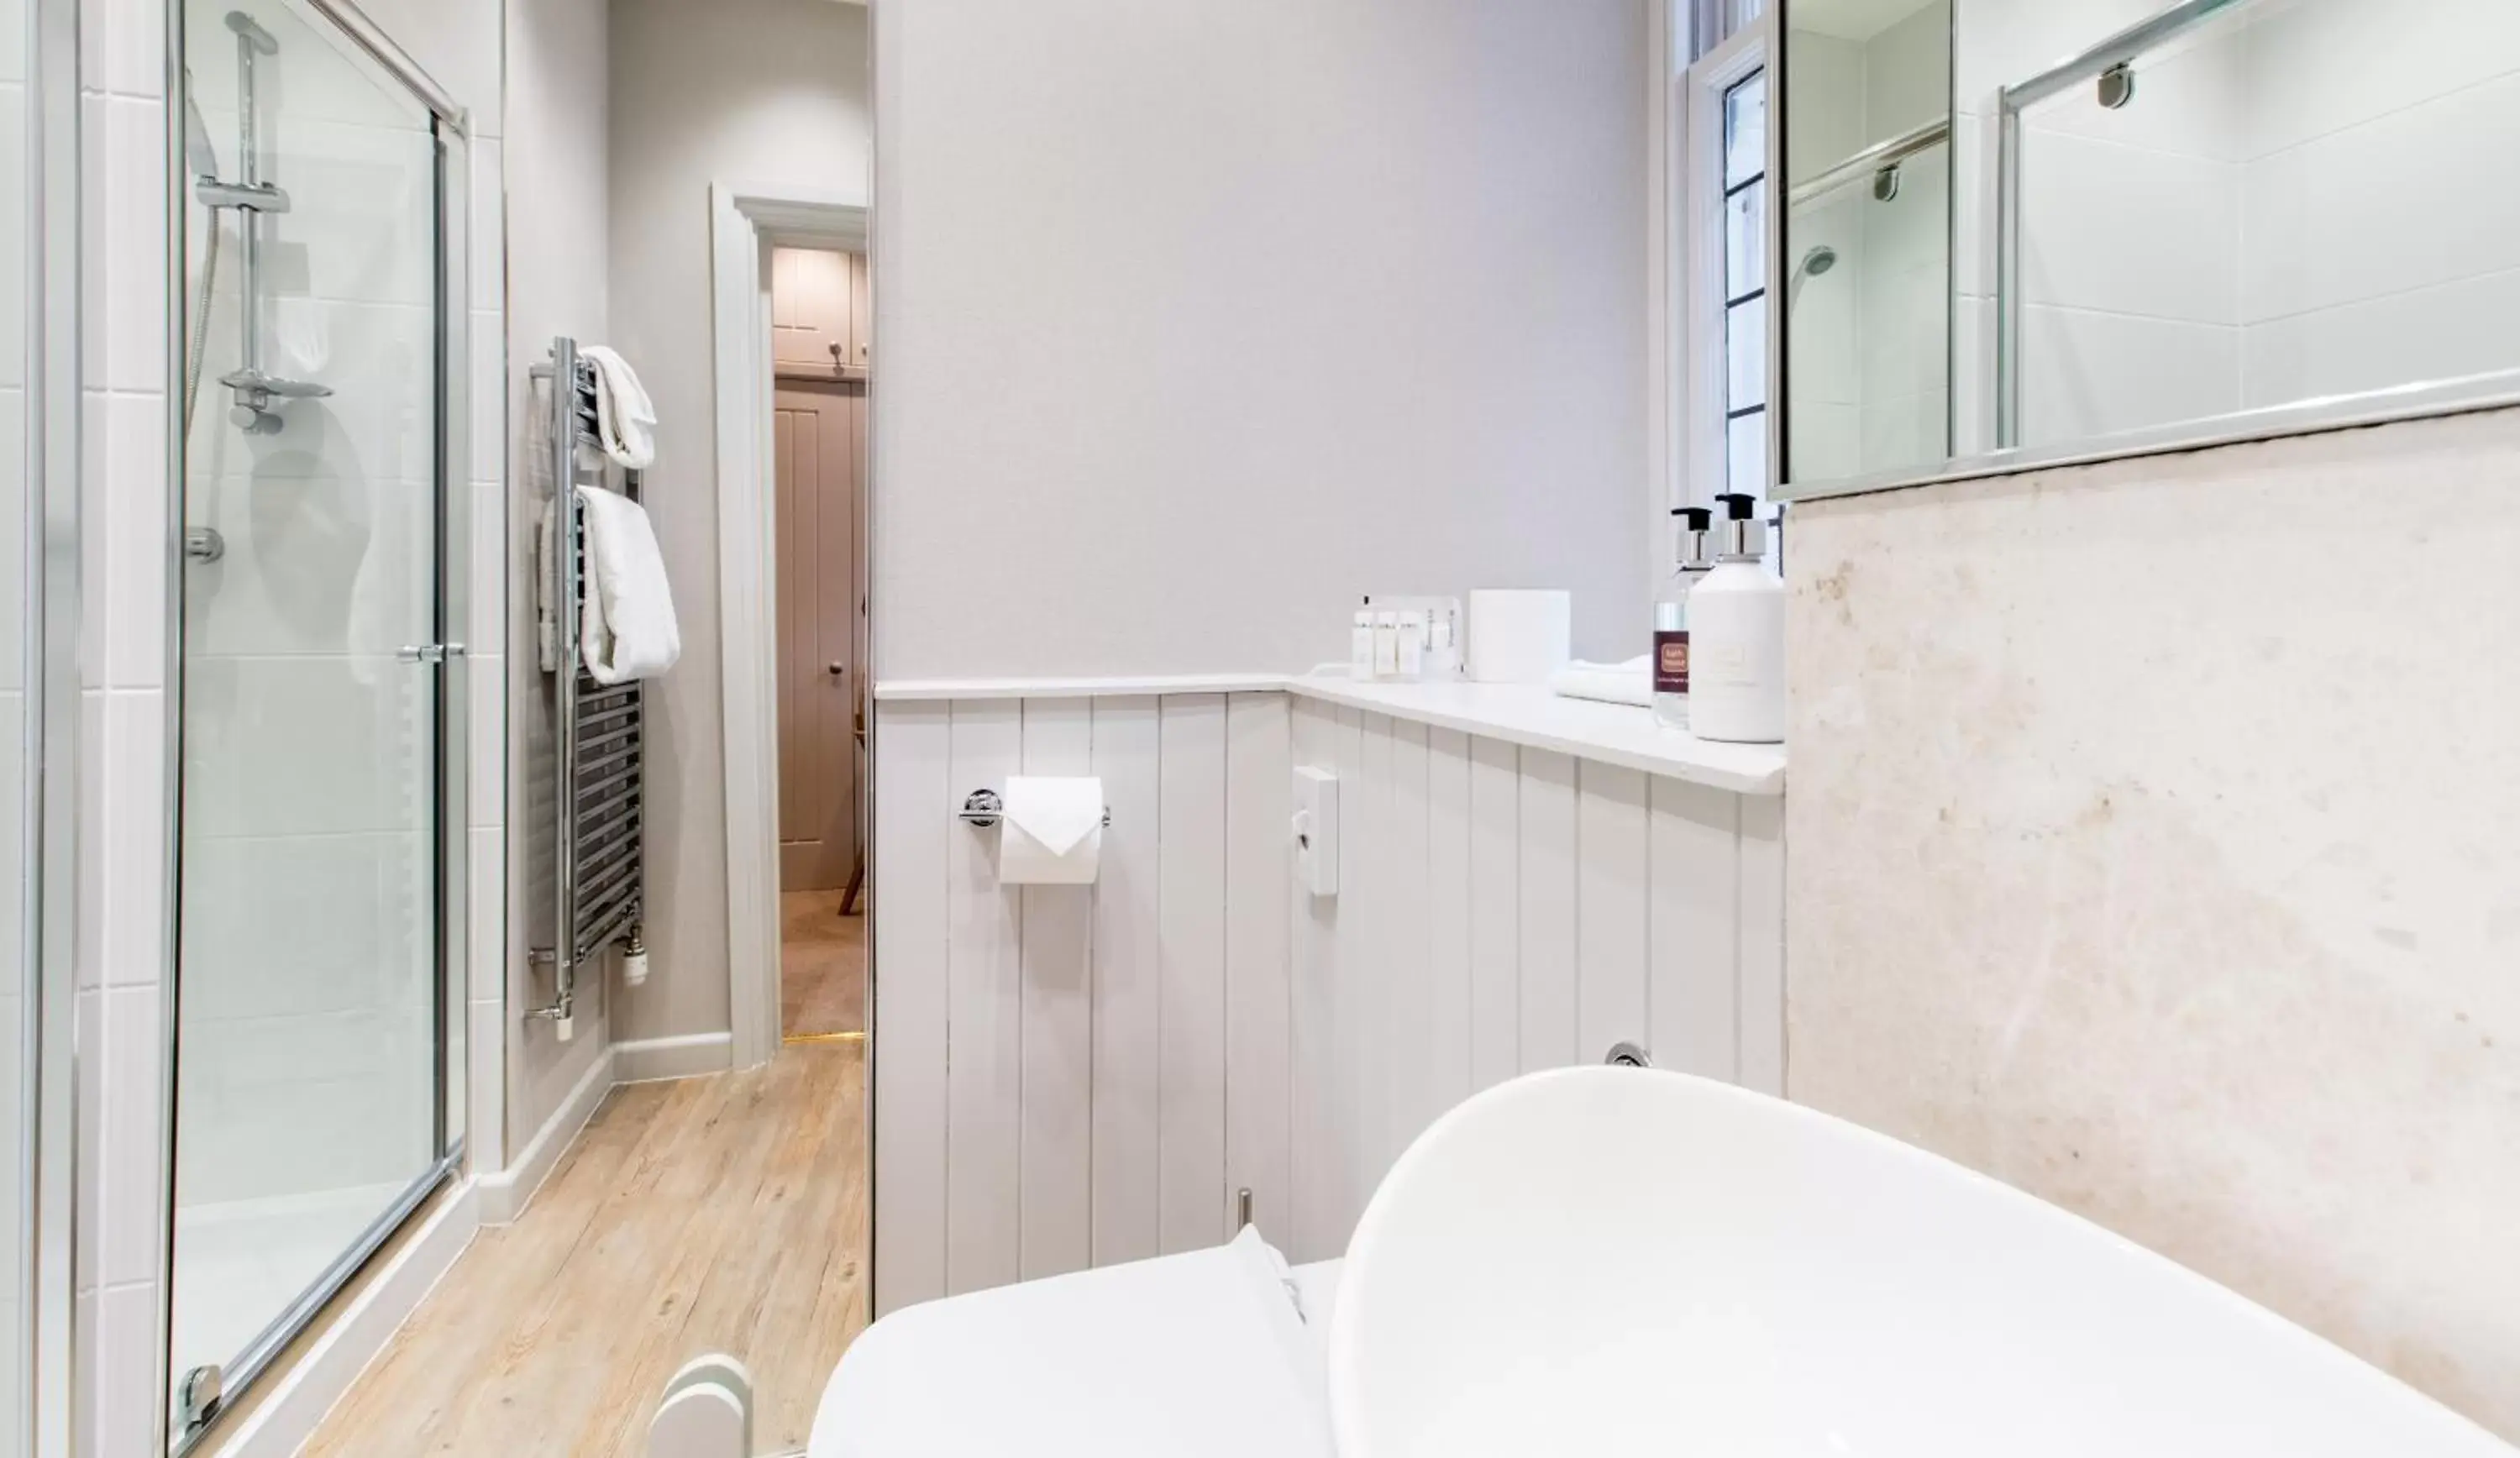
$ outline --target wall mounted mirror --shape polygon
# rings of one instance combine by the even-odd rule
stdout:
[[[1788,212],[1778,267],[1787,277],[1782,497],[1806,497],[2506,403],[2520,398],[2520,205],[2489,181],[2520,133],[2520,7],[2477,0],[1784,0],[1783,161]]]

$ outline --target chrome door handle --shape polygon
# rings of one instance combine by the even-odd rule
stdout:
[[[844,662],[832,661],[828,666],[828,672],[834,677],[843,676],[847,670]]]

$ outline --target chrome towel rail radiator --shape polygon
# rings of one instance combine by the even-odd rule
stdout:
[[[641,682],[602,685],[584,668],[579,610],[588,586],[583,514],[575,490],[581,482],[599,484],[608,466],[601,447],[595,368],[579,356],[576,340],[562,335],[554,339],[550,363],[533,367],[534,378],[549,381],[552,581],[549,585],[554,651],[551,672],[555,793],[554,945],[533,950],[532,962],[552,968],[555,1000],[528,1013],[554,1021],[563,1040],[571,1035],[578,970],[617,943],[643,973],[645,705]],[[640,472],[624,469],[620,489],[635,502],[641,495]]]

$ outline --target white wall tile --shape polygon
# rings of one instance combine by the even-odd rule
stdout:
[[[142,0],[91,0],[82,15],[82,45],[93,57],[94,68],[86,83],[121,95],[144,98],[163,97],[166,78],[165,37],[166,23],[164,7]],[[90,32],[97,32],[92,44]]]
[[[104,731],[105,816],[89,824],[104,826],[101,862],[105,872],[104,979],[115,988],[158,986],[165,973],[165,860],[171,820],[165,787],[167,710],[163,693],[154,690],[114,690],[106,695]]]
[[[470,213],[467,224],[470,305],[476,311],[502,311],[506,306],[505,173],[503,145],[498,139],[476,135],[470,145]]]
[[[105,1126],[109,1103],[108,1061],[103,1055],[79,1059],[76,1074],[77,1094],[75,1116],[78,1159],[74,1182],[79,1230],[73,1269],[74,1285],[83,1292],[100,1285],[106,1206],[104,1199],[106,1152]],[[82,986],[75,994],[75,1011],[80,1028],[103,1029],[105,1022],[105,992],[100,988]]]
[[[164,113],[161,102],[116,96],[103,102],[103,131],[90,133],[87,147],[101,147],[104,235],[102,254],[106,284],[90,293],[90,302],[103,308],[105,360],[104,381],[115,389],[142,392],[162,391],[166,381],[167,307],[165,235]]]
[[[2252,8],[2247,52],[2249,110],[2246,155],[2262,155],[2520,70],[2520,9],[2500,0],[2395,0],[2383,6],[2343,0],[2311,0],[2295,5]]]
[[[101,834],[81,838],[76,892],[76,959],[81,989],[103,988],[108,978],[106,844]],[[102,771],[108,764],[108,695],[102,688],[83,689],[79,702],[79,764],[101,768],[95,773],[80,773],[77,793],[78,824],[109,827],[108,798],[111,775]]]
[[[160,1292],[155,1282],[108,1287],[101,1293],[96,1311],[99,1328],[95,1376],[98,1394],[97,1425],[94,1429],[94,1458],[151,1458],[158,1451],[156,1415],[166,1399],[160,1385],[165,1361],[158,1344]]]
[[[2434,100],[2259,159],[2246,169],[2246,247],[2241,317],[2253,323],[2520,266],[2520,197],[2511,189],[2478,185],[2477,159],[2511,155],[2520,146],[2520,74]]]
[[[475,827],[499,827],[505,820],[507,776],[506,738],[506,660],[498,654],[481,654],[469,657],[471,719],[468,760],[470,782],[470,824]]]
[[[2239,329],[2033,306],[2024,312],[2021,391],[2023,443],[2032,445],[2074,440],[2226,413],[2239,406]]]
[[[190,664],[187,686],[187,829],[194,837],[304,835],[422,831],[428,822],[435,739],[432,680],[426,670],[383,653],[355,657],[204,657]]]
[[[104,539],[108,623],[107,672],[116,687],[157,687],[164,682],[170,540],[165,476],[167,399],[161,392],[106,396],[104,447],[111,508],[101,521],[91,516]]]
[[[1953,231],[1952,288],[1960,296],[1994,297],[1998,287],[1998,259],[2000,122],[1993,115],[1963,112],[1953,117]]]
[[[504,1000],[476,1000],[466,1004],[469,1087],[466,1096],[468,1160],[476,1173],[506,1169],[504,1046],[508,1023]]]
[[[471,479],[477,481],[497,481],[505,479],[504,464],[508,447],[506,392],[506,333],[503,316],[475,311],[471,331],[471,364],[470,384],[472,395]]]
[[[161,1212],[164,1208],[161,1171],[165,1150],[161,1079],[164,1038],[158,986],[110,987],[103,997],[106,1110],[103,1123],[102,1249],[99,1275],[105,1285],[153,1280],[158,1273]]]
[[[462,988],[464,995],[474,1001],[495,1001],[504,999],[506,967],[504,908],[507,883],[505,831],[497,826],[475,827],[469,832],[469,905],[472,920],[471,939],[464,957],[469,984]]]
[[[2194,323],[2236,323],[2238,315],[2238,172],[2230,164],[2130,148],[2032,127],[2025,132],[2022,167],[2022,281],[2027,301]]]
[[[2280,404],[2318,396],[2357,393],[2424,380],[2443,380],[2520,369],[2520,270],[2510,270],[2350,303],[2251,326],[2245,331],[2245,406]]]
[[[1911,395],[1888,397],[1864,405],[1858,423],[1861,457],[1866,469],[1873,470],[1932,464],[1949,454],[1947,444],[1949,436],[1947,395],[1936,389]]]

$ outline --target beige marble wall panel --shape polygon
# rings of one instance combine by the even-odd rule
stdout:
[[[2520,413],[2499,413],[1798,507],[1792,531],[1793,777],[1787,805],[1790,1093],[1988,1171],[2158,1249],[2375,1361],[2506,1436],[2520,1438]]]

